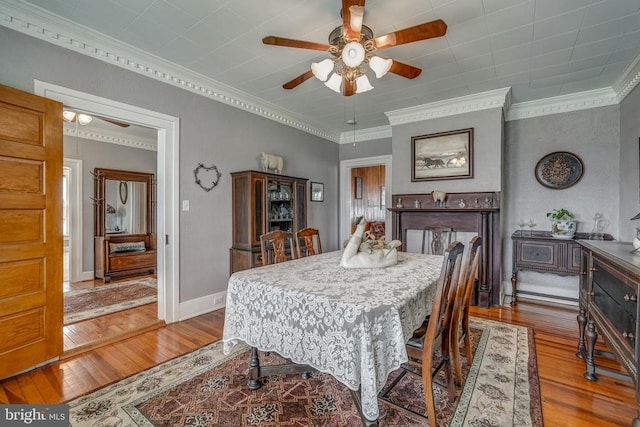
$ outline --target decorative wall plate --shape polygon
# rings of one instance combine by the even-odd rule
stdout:
[[[568,188],[576,184],[581,178],[584,171],[584,167],[580,158],[574,154],[567,152],[563,152],[559,151],[548,154],[539,160],[535,168],[535,176],[539,183],[544,186],[551,189],[563,189]]]
[[[206,166],[200,163],[194,171],[195,183],[199,185],[202,189],[208,192],[218,185],[221,174],[215,165],[210,166]],[[205,184],[202,183],[202,180],[205,180]]]

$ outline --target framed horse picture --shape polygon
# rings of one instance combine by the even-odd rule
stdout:
[[[473,128],[464,129],[419,136],[411,137],[412,169],[412,182],[438,180],[469,178],[473,178]]]

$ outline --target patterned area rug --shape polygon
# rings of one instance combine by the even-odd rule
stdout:
[[[70,426],[79,426],[361,426],[362,422],[347,388],[327,374],[315,372],[306,380],[299,375],[268,376],[259,390],[251,391],[247,389],[248,347],[239,344],[229,356],[222,353],[222,342],[217,342],[70,402]],[[532,330],[518,326],[472,318],[472,336],[474,359],[471,365],[463,364],[465,384],[457,393],[455,402],[448,402],[445,391],[435,386],[438,426],[543,426]],[[410,374],[404,377],[399,391],[386,399],[380,399],[380,426],[426,426],[421,378]],[[284,360],[273,354],[261,353],[261,365],[278,364]],[[393,372],[387,384],[398,375],[400,369]],[[391,399],[406,409],[390,404]]]
[[[64,324],[67,325],[91,318],[155,302],[157,301],[157,282],[155,278],[141,278],[92,288],[65,292],[64,297]]]

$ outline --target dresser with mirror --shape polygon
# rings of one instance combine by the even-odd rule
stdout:
[[[96,168],[93,173],[94,177],[94,276],[108,283],[113,278],[156,272],[157,249],[155,229],[154,174],[138,172]]]

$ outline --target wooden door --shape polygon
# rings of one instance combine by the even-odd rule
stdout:
[[[351,181],[352,189],[351,210],[350,211],[352,234],[355,230],[355,219],[359,216],[364,216],[368,222],[385,222],[386,214],[385,200],[383,200],[383,190],[385,187],[385,165],[351,168]]]
[[[62,233],[62,103],[0,85],[0,379],[59,356],[62,351],[63,288]]]

